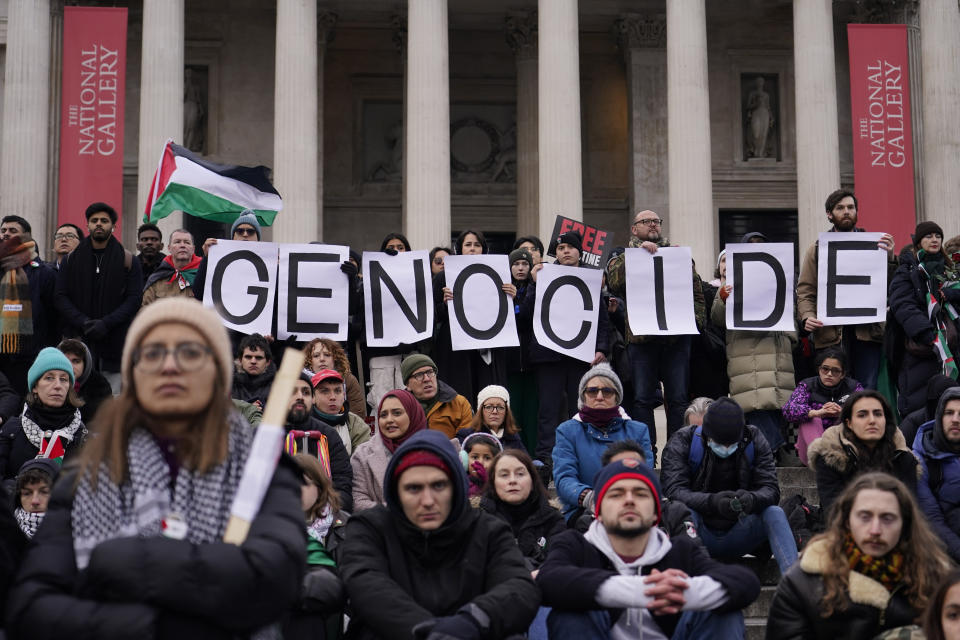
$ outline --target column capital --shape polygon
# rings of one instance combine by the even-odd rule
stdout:
[[[666,26],[666,17],[661,14],[645,14],[630,13],[622,15],[613,22],[612,32],[621,51],[625,54],[631,49],[642,48],[664,48],[666,44],[667,31]]]
[[[406,55],[407,45],[407,16],[403,14],[393,14],[390,19],[391,28],[393,29],[392,39],[398,53],[402,55]]]
[[[339,17],[337,13],[329,11],[319,11],[317,15],[317,20],[318,30],[317,28],[318,41],[321,47],[325,47],[332,43],[335,37],[335,28]]]
[[[511,13],[505,17],[505,35],[506,41],[516,55],[518,59],[533,59],[537,57],[538,47],[538,15],[536,10]]]

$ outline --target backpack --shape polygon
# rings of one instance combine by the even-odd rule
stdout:
[[[688,460],[691,476],[695,477],[702,463],[705,451],[705,440],[702,434],[702,424],[695,429],[689,451]],[[744,450],[749,466],[753,468],[755,453],[755,445],[751,439]]]
[[[796,542],[798,550],[802,550],[812,536],[823,530],[823,516],[821,507],[809,504],[802,494],[795,494],[782,502],[782,508],[786,516]]]

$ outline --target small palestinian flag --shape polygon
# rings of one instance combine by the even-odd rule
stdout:
[[[270,226],[282,206],[281,197],[272,185],[268,177],[270,170],[266,166],[249,167],[216,164],[198,157],[187,149],[167,140],[147,200],[143,222],[155,222],[178,210],[197,217],[217,222],[232,223],[244,209],[252,209],[261,225]]]

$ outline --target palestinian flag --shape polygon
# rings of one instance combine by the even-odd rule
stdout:
[[[232,223],[246,208],[253,211],[261,225],[270,226],[282,206],[282,200],[268,178],[270,170],[266,166],[249,167],[216,164],[198,157],[187,149],[167,140],[148,195],[143,222],[155,222],[178,210],[197,217],[217,222]]]

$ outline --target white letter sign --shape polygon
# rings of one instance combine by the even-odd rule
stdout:
[[[273,308],[277,276],[277,263],[278,247],[276,243],[221,240],[210,248],[203,304],[216,310],[226,327],[247,334],[270,334],[272,329]]]
[[[306,244],[280,244],[279,249],[279,285],[278,292],[277,337],[282,340],[292,335],[302,342],[324,337],[339,341],[346,340],[349,311],[349,279],[339,268],[349,255],[347,247],[341,246]]]
[[[697,334],[693,295],[691,251],[689,247],[660,247],[654,255],[642,248],[627,248],[625,258],[627,300],[627,313],[631,332],[635,335],[672,335]]]
[[[726,303],[726,326],[731,329],[753,331],[795,331],[793,286],[794,278],[794,245],[790,243],[744,243],[746,244],[726,244],[727,283],[732,286],[732,292]]]
[[[887,294],[887,252],[877,245],[883,233],[875,232],[827,232],[819,234],[818,257],[817,317],[826,325],[843,325],[882,322],[886,320]]]
[[[599,270],[558,265],[544,265],[537,278],[533,328],[535,336],[540,345],[567,356],[590,363],[595,356],[599,305],[603,271]]]
[[[444,258],[444,269],[447,285],[453,293],[454,299],[447,302],[451,340],[453,350],[483,349],[520,346],[512,299],[502,289],[502,284],[512,282],[508,257],[504,255],[491,255],[457,256],[451,255]]]
[[[363,263],[367,345],[371,347],[389,347],[413,343],[432,337],[434,320],[429,254],[425,251],[400,252],[395,256],[377,252],[363,252]]]

